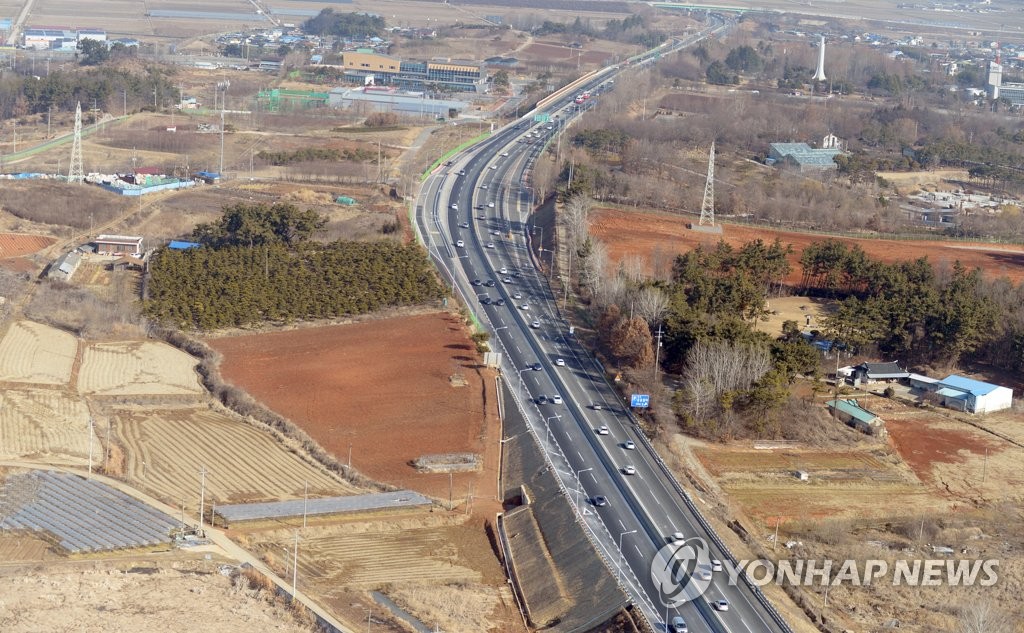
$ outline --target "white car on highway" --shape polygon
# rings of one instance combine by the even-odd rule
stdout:
[[[609,430],[607,426],[605,425],[601,425],[596,431],[598,435],[609,435]]]
[[[635,466],[631,465],[625,465],[622,470],[623,474],[628,475],[634,475],[636,474],[636,470]]]
[[[494,208],[495,206],[496,205],[492,202],[491,202],[487,204],[488,208]]]
[[[455,244],[457,248],[458,247],[461,248],[465,246],[464,240],[460,240],[462,239],[458,240],[457,240]]]

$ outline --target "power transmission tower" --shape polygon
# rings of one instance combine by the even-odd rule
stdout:
[[[84,180],[84,173],[81,142],[82,124],[81,118],[82,114],[80,100],[76,108],[73,141],[68,178],[68,183],[82,183]]]
[[[701,226],[715,226],[714,211],[714,171],[715,145],[713,141],[710,150],[707,177],[704,195],[702,203],[700,219],[698,224]]]

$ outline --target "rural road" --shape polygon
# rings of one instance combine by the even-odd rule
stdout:
[[[746,583],[728,584],[724,571],[717,571],[704,589],[692,570],[683,585],[687,600],[668,605],[651,570],[672,561],[677,553],[667,553],[671,535],[677,532],[706,546],[709,572],[711,558],[729,563],[734,560],[695,505],[646,440],[594,358],[576,340],[557,308],[562,296],[555,296],[548,282],[534,265],[536,229],[532,224],[532,194],[528,182],[533,161],[560,132],[565,123],[590,108],[594,100],[574,104],[576,90],[607,91],[618,68],[611,66],[541,103],[549,119],[536,124],[533,112],[453,158],[453,165],[437,170],[424,184],[417,202],[417,227],[433,259],[490,335],[493,349],[502,353],[501,369],[525,415],[606,564],[618,575],[626,592],[656,630],[665,630],[669,620],[683,616],[692,631],[735,632],[789,632],[788,626],[755,587]],[[643,65],[710,35],[708,31],[631,59],[630,65]],[[725,599],[731,604],[728,611],[713,610],[711,601]],[[592,501],[599,495],[607,500],[599,506]]]
[[[181,509],[172,507],[140,491],[124,482],[94,473],[90,476],[80,468],[73,468],[68,466],[27,460],[0,460],[0,467],[8,467],[58,471],[92,479],[116,489],[172,517],[181,517]],[[248,564],[271,580],[283,595],[292,596],[291,584],[279,577],[259,559],[231,540],[223,531],[206,525],[204,529],[207,538],[222,550],[224,555],[243,564]],[[342,633],[355,633],[351,629],[343,625],[325,609],[321,607],[302,591],[296,591],[293,597],[305,606],[321,620]],[[195,517],[186,515],[185,519],[188,524],[194,526],[198,525],[198,521]]]

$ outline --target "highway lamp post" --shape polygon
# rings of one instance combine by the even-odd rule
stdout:
[[[638,529],[633,529],[635,530],[621,532],[619,536],[618,548],[619,550],[619,559],[617,569],[617,581],[621,581],[621,570],[623,562],[623,554],[622,550],[623,544],[623,537],[626,535],[638,533]]]
[[[576,472],[576,479],[577,483],[576,490],[576,502],[577,512],[581,511],[580,504],[580,498],[582,486],[580,478],[583,472],[593,471],[593,466],[588,468],[582,469]]]
[[[553,439],[553,435],[550,429],[550,419],[556,419],[560,420],[561,416],[560,414],[546,418],[545,419],[545,423],[546,431],[548,438]]]
[[[308,496],[308,480],[304,480],[304,485],[303,511],[303,529],[307,528],[307,518]]]

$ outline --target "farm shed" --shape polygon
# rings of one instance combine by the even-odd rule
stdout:
[[[908,376],[910,388],[926,392],[935,392],[939,387],[939,380],[924,375],[913,373]]]
[[[967,412],[982,414],[1010,408],[1012,404],[1012,389],[1005,387],[984,382],[953,374],[939,382],[939,388],[936,393],[940,396],[943,406]]]
[[[52,264],[47,274],[47,278],[68,282],[77,270],[81,262],[82,254],[77,251],[73,251],[63,255]]]
[[[887,434],[883,420],[873,413],[859,406],[856,400],[837,399],[828,401],[826,405],[836,418],[850,426],[866,434],[884,438]]]
[[[135,236],[107,235],[105,234],[97,237],[94,241],[97,254],[104,255],[129,255],[135,257],[140,257],[142,253],[143,236]]]

